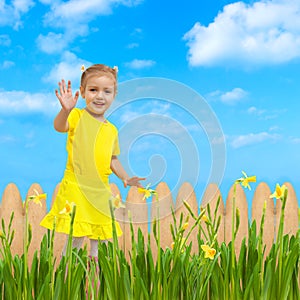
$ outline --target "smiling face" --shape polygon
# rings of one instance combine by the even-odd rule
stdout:
[[[104,75],[100,76],[95,75],[88,78],[88,79],[85,85],[80,87],[81,96],[85,99],[86,103],[86,107],[87,111],[94,115],[98,120],[104,121],[104,114],[108,109],[112,103],[115,97],[116,92],[115,87],[115,83],[114,79],[109,76]]]

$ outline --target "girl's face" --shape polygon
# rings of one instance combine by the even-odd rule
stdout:
[[[88,111],[94,114],[101,119],[104,118],[104,114],[108,109],[112,103],[115,97],[115,88],[114,83],[115,83],[113,79],[107,76],[91,76],[87,81],[85,87],[80,87],[81,96],[86,100],[86,106]]]

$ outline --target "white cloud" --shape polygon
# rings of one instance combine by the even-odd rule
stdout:
[[[111,13],[111,8],[110,6],[113,1],[107,0],[92,0],[88,1],[84,0],[71,0],[66,2],[61,2],[57,4],[52,5],[51,10],[45,17],[45,23],[51,26],[56,27],[64,27],[69,25],[68,22],[74,22],[79,23],[89,21],[99,15],[105,15]]]
[[[139,46],[139,44],[137,43],[131,43],[127,45],[128,50],[129,49],[138,48]]]
[[[143,60],[135,59],[130,62],[125,63],[126,66],[132,69],[139,69],[148,68],[153,66],[157,63],[155,61],[151,60]]]
[[[48,94],[39,93],[31,94],[27,92],[21,91],[0,91],[0,114],[3,115],[26,114],[31,113],[36,113],[51,114],[59,110],[59,104],[55,97],[54,93]]]
[[[258,117],[258,119],[262,120],[266,120],[275,119],[279,117],[281,115],[287,112],[287,109],[276,110],[272,109],[260,109],[254,106],[252,106],[247,110],[248,114]]]
[[[56,1],[50,1],[44,0],[43,3],[51,5],[50,10],[44,17],[44,25],[56,28],[62,29],[62,33],[55,33],[51,32],[46,35],[40,35],[37,40],[37,43],[41,50],[47,53],[54,53],[67,48],[68,44],[74,41],[76,37],[89,35],[90,27],[88,26],[89,22],[100,16],[111,14],[113,7],[118,5],[133,6],[137,5],[142,1],[136,0],[88,0],[90,1],[82,0],[71,0],[66,2]],[[59,46],[57,50],[55,50],[55,46]],[[59,43],[55,42],[59,41]]]
[[[251,107],[246,111],[249,113],[249,114],[259,116],[263,115],[266,111],[262,109],[259,109],[253,106]]]
[[[10,135],[4,135],[0,136],[0,143],[2,144],[6,143],[4,144],[9,143],[13,143],[17,140],[16,139],[14,136]]]
[[[230,105],[235,104],[238,102],[240,102],[240,100],[246,97],[248,93],[244,90],[240,88],[234,88],[234,89],[221,95],[220,98],[223,103],[228,104]]]
[[[59,53],[64,49],[65,49],[68,44],[69,41],[65,35],[61,33],[57,34],[52,32],[50,32],[46,35],[42,35],[40,34],[37,39],[37,44],[40,50],[41,50],[46,53],[50,54],[55,53]]]
[[[86,61],[79,58],[74,54],[68,51],[66,51],[63,55],[61,61],[53,67],[51,71],[46,75],[43,77],[43,81],[51,83],[57,85],[57,84],[61,79],[70,80],[72,81],[72,85],[73,89],[77,89],[79,86],[81,74],[81,66],[83,65],[87,66],[91,65],[91,63]]]
[[[290,0],[265,0],[255,2],[252,4],[246,4],[241,1],[224,6],[223,11],[218,14],[212,23],[207,26],[204,26],[197,22],[190,31],[185,34],[184,38],[187,42],[189,48],[188,53],[188,61],[191,66],[237,65],[251,66],[257,65],[280,64],[291,60],[300,57],[300,1]]]
[[[292,144],[300,144],[300,137],[293,137],[291,138],[290,139]]]
[[[146,103],[141,104],[137,105],[133,103],[133,104],[128,106],[128,109],[127,109],[121,114],[120,121],[124,123],[130,122],[139,117],[152,115],[153,116],[161,116],[165,117],[168,116],[171,118],[170,113],[169,115],[171,105],[169,104],[171,103],[161,103],[160,101],[152,100],[151,103],[146,102]]]
[[[12,61],[5,61],[0,65],[0,69],[8,69],[14,66],[16,64]]]
[[[22,23],[21,18],[23,14],[25,14],[35,5],[34,1],[30,0],[18,0],[10,1],[13,3],[7,4],[6,4],[4,0],[0,1],[0,26],[11,26],[16,30],[18,30],[22,25]]]
[[[267,132],[261,132],[259,133],[251,133],[246,135],[242,135],[235,137],[233,137],[230,143],[230,145],[234,148],[239,148],[255,144],[261,143],[268,140],[274,141],[278,141],[276,140],[280,139],[280,135],[276,134],[271,134]]]
[[[214,101],[219,100],[225,104],[230,105],[234,105],[238,103],[245,98],[248,94],[248,92],[241,88],[237,87],[235,89],[234,87],[231,91],[223,92],[219,90],[214,91],[208,94],[207,97],[212,100]]]

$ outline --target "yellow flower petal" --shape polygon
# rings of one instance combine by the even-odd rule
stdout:
[[[152,195],[156,195],[157,194],[155,190],[151,189],[150,190],[147,186],[146,188],[138,188],[138,192],[144,194],[143,200],[144,200],[152,196]]]
[[[122,207],[126,207],[125,206],[122,202],[119,194],[114,197],[113,198],[113,202],[112,200],[113,206],[113,207],[117,209]]]
[[[66,214],[70,215],[75,204],[74,202],[69,203],[67,199],[65,206],[59,213],[60,214]]]
[[[278,199],[282,198],[284,194],[287,187],[283,184],[281,187],[277,182],[276,187],[274,193],[270,195],[270,198],[274,198]]]
[[[201,245],[202,250],[205,252],[205,256],[203,257],[207,258],[212,259],[210,260],[214,259],[215,253],[216,255],[216,250],[207,245]]]
[[[185,230],[188,228],[189,224],[188,222],[187,222],[183,224],[182,229]]]
[[[202,221],[208,223],[209,221],[208,217],[205,215],[204,214],[201,218]]]
[[[241,183],[242,186],[249,189],[250,191],[251,189],[251,188],[249,184],[249,182],[256,182],[256,176],[252,176],[248,177],[246,173],[243,170],[242,173],[245,176],[243,177],[242,177],[236,180],[236,182]]]
[[[35,188],[34,191],[35,194],[27,197],[28,201],[33,201],[35,203],[40,205],[41,207],[42,205],[41,200],[45,200],[47,198],[47,194],[46,193],[40,194],[39,193]]]

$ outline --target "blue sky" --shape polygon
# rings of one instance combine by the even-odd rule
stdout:
[[[300,2],[296,0],[235,1],[215,0],[160,1],[156,0],[74,0],[68,1],[44,0],[38,1],[26,0],[0,1],[0,162],[0,195],[8,183],[15,182],[24,198],[31,183],[38,182],[49,195],[49,202],[55,186],[61,179],[66,160],[65,135],[54,131],[52,124],[59,107],[54,91],[60,78],[71,79],[75,90],[79,86],[80,68],[82,64],[104,63],[111,66],[118,65],[120,88],[118,98],[108,118],[120,129],[121,159],[129,173],[148,177],[147,182],[155,186],[160,181],[166,181],[176,197],[176,192],[182,181],[190,181],[195,187],[199,199],[207,182],[216,179],[210,175],[217,172],[217,180],[224,197],[235,179],[241,176],[242,169],[249,175],[256,175],[258,180],[267,182],[272,190],[276,183],[292,182],[299,199],[300,181],[300,127],[298,115],[300,111],[299,97],[300,93]],[[146,78],[157,78],[157,85],[160,89],[156,98],[149,92],[138,94],[141,98],[136,99],[132,93],[125,102],[126,92],[131,93],[134,80],[147,91],[147,83],[156,83]],[[182,96],[177,104],[175,100],[177,86]],[[194,100],[186,96],[192,91],[198,95]],[[253,190],[247,194],[251,200]],[[81,99],[77,106],[84,105]],[[118,182],[113,176],[111,181]]]

